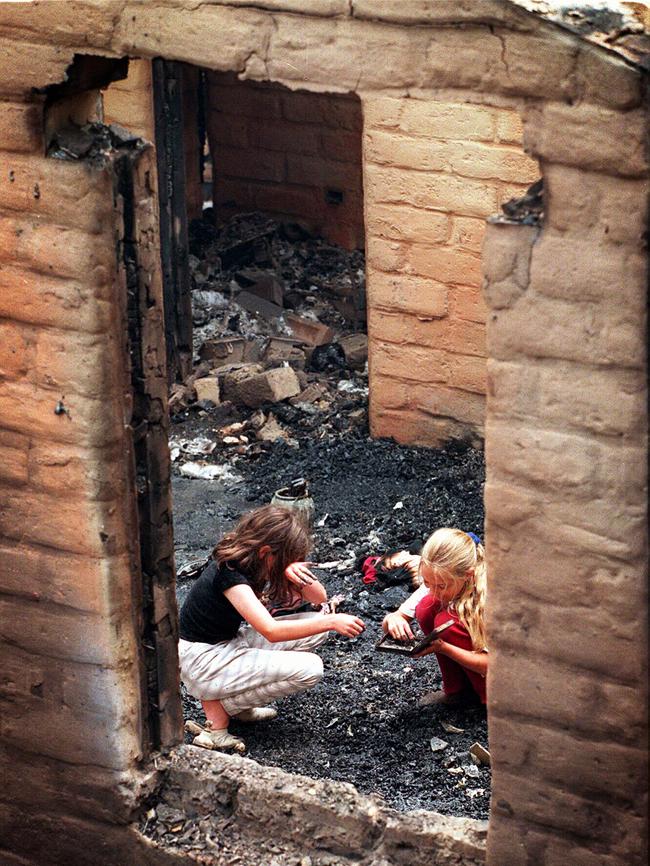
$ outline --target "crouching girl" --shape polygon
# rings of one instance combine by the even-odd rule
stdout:
[[[266,706],[271,701],[313,687],[322,678],[323,666],[320,657],[311,651],[325,641],[330,630],[351,638],[363,632],[364,623],[356,617],[344,614],[299,613],[274,619],[260,599],[270,599],[276,606],[295,601],[296,587],[304,599],[317,603],[324,600],[324,588],[314,582],[305,562],[310,544],[308,533],[294,513],[285,508],[266,506],[248,513],[216,546],[210,563],[194,584],[181,610],[179,653],[182,678],[190,694],[200,699],[208,721],[208,729],[194,741],[209,748],[245,750],[245,741],[227,732],[231,716],[243,721],[258,721],[275,717],[276,711]]]
[[[436,628],[451,619],[455,622],[419,656],[435,653],[442,673],[443,690],[424,694],[418,703],[422,706],[440,703],[455,704],[479,699],[482,704],[486,702],[486,677],[488,666],[488,657],[484,621],[486,598],[486,570],[484,549],[478,537],[456,529],[442,528],[433,533],[424,545],[420,565],[420,574],[423,584],[397,611],[386,616],[382,627],[396,639],[407,640],[413,636],[410,624],[415,617],[424,633],[429,634]]]

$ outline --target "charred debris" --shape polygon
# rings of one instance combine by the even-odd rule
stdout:
[[[367,435],[367,340],[365,320],[365,279],[363,251],[348,251],[313,236],[297,224],[277,221],[258,213],[238,215],[217,229],[208,216],[190,224],[190,268],[195,362],[191,374],[181,383],[172,383],[169,404],[173,422],[187,421],[192,415],[213,420],[213,436],[189,442],[185,436],[171,436],[172,458],[184,475],[211,478],[226,470],[214,464],[217,458],[236,463],[239,456],[255,456],[278,439],[297,449],[302,438],[355,428]]]

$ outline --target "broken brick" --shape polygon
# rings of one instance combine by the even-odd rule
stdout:
[[[368,339],[366,334],[350,334],[338,340],[344,352],[347,365],[355,369],[363,369],[368,358]]]
[[[312,346],[322,345],[330,342],[334,336],[334,331],[330,327],[325,325],[320,322],[293,314],[287,314],[286,319],[288,325],[293,333],[296,337]]]
[[[198,401],[210,401],[216,405],[220,403],[220,391],[218,379],[215,377],[198,378],[194,383],[194,387],[196,392]]]
[[[279,367],[254,375],[232,374],[231,383],[234,392],[230,399],[243,404],[252,408],[256,408],[267,402],[278,402],[296,395],[301,391],[296,372],[289,367]]]

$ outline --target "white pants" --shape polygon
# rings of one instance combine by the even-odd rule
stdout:
[[[181,639],[179,643],[179,656],[182,679],[191,695],[202,700],[219,700],[228,714],[232,715],[253,707],[263,706],[276,699],[314,687],[323,676],[323,663],[319,656],[309,651],[327,641],[328,632],[294,640],[272,643],[245,622],[233,639],[215,644],[192,642]],[[322,614],[306,612],[283,617],[284,620],[298,620],[322,616]]]

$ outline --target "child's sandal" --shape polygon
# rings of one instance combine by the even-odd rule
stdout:
[[[234,751],[243,754],[246,750],[245,742],[240,738],[230,734],[226,728],[221,730],[204,730],[193,739],[193,745],[211,750],[226,751]]]

